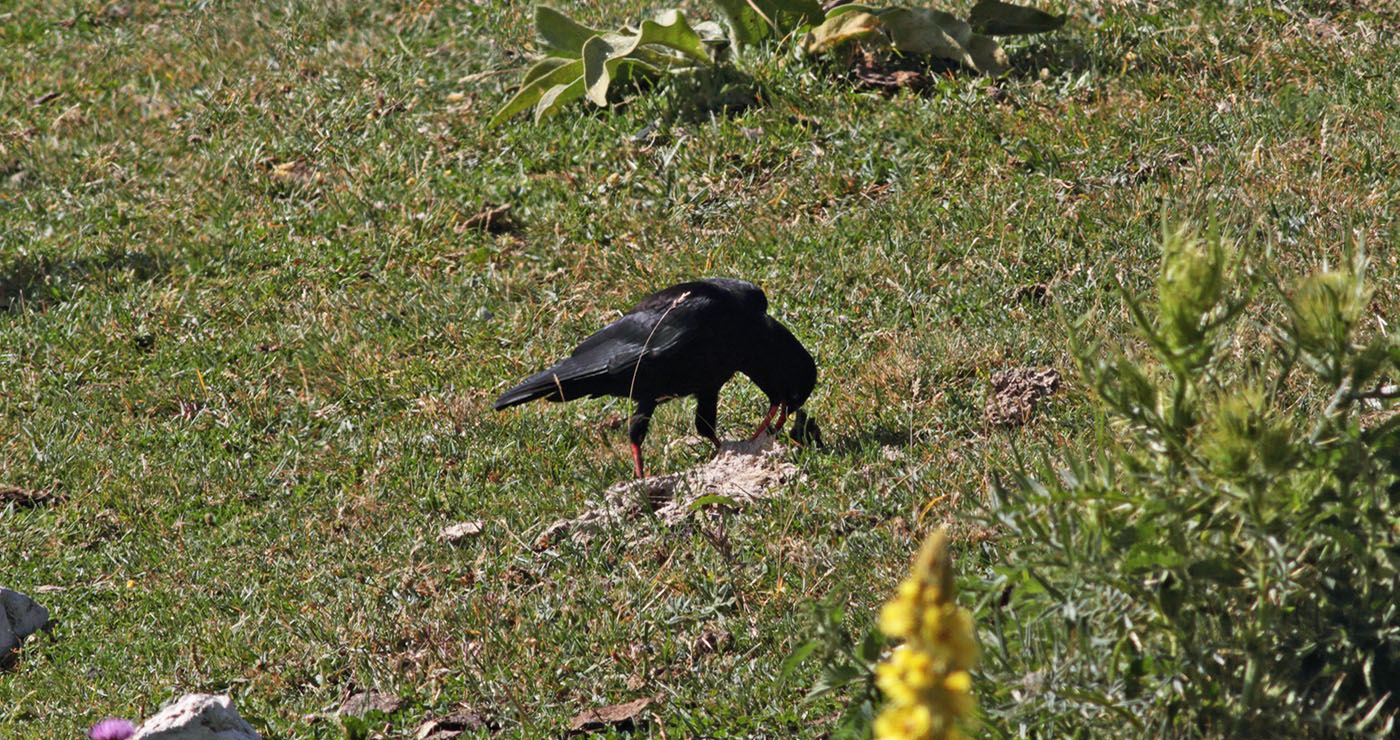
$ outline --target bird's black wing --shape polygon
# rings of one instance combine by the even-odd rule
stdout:
[[[692,358],[698,345],[707,345],[728,329],[736,314],[732,298],[722,292],[707,289],[703,282],[675,286],[647,297],[624,316],[585,339],[568,358],[541,372],[531,376],[499,398],[494,405],[497,410],[539,398],[554,401],[600,395],[632,396],[632,383],[636,380],[642,366],[685,364]]]

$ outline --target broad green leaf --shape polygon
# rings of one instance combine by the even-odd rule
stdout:
[[[824,13],[820,4],[814,0],[750,0],[750,4],[754,6],[772,23],[777,36],[785,36],[803,26],[821,23],[824,18]]]
[[[537,124],[563,104],[570,102],[584,96],[585,92],[585,86],[583,77],[579,76],[571,82],[559,84],[547,90],[539,99],[535,106],[535,120]]]
[[[522,88],[529,85],[533,82],[549,72],[560,67],[570,63],[570,59],[559,57],[546,57],[541,59],[528,70],[522,79],[520,84]]]
[[[677,10],[668,10],[657,15],[654,20],[644,21],[641,28],[641,44],[663,44],[702,62],[709,63],[711,59],[706,51],[703,39],[688,23],[683,15]]]
[[[885,25],[896,48],[903,53],[931,55],[961,63],[970,68],[977,69],[977,65],[965,46],[971,36],[971,29],[969,25],[948,13],[927,8],[897,8],[880,16],[881,22]]]
[[[994,77],[998,77],[1008,71],[1011,67],[1010,61],[1004,50],[996,40],[988,36],[974,33],[966,45],[967,51],[974,61],[974,68],[980,72]]]
[[[857,655],[863,660],[872,664],[880,657],[880,653],[883,651],[886,641],[882,633],[877,629],[872,629],[867,633],[862,641]]]
[[[711,494],[697,498],[689,507],[690,511],[695,511],[711,505],[719,505],[728,506],[734,508],[740,508],[739,504],[735,499],[725,496],[717,494]]]
[[[589,38],[599,35],[600,31],[583,26],[556,9],[545,5],[536,6],[535,22],[537,31],[541,38],[556,52],[555,56],[562,56],[576,59],[580,57],[583,46]]]
[[[892,9],[888,8],[878,8],[871,6],[855,3],[837,6],[828,11],[825,15],[825,21],[847,13],[856,12],[868,13],[873,15],[877,15]]]
[[[808,33],[801,42],[801,50],[808,55],[819,55],[850,40],[868,36],[881,28],[881,21],[871,13],[858,12],[842,14],[828,19]]]
[[[970,10],[969,23],[976,32],[989,35],[1013,35],[1041,33],[1058,29],[1066,22],[1067,15],[1056,16],[1034,8],[1006,3],[999,0],[981,0]]]
[[[585,86],[589,99],[599,106],[607,106],[607,90],[615,69],[622,59],[632,54],[645,44],[657,44],[671,48],[700,61],[709,62],[709,57],[704,48],[704,43],[678,11],[671,10],[658,15],[655,20],[644,21],[636,34],[602,34],[592,37],[584,44],[582,57]]]
[[[804,26],[818,24],[823,21],[824,15],[820,5],[814,0],[715,0],[729,26],[733,42],[739,48],[749,47],[769,38],[781,38]]]
[[[730,29],[731,39],[736,48],[743,49],[759,43],[772,33],[771,27],[757,11],[745,0],[715,0]]]
[[[528,108],[538,103],[548,91],[559,85],[568,84],[577,78],[581,82],[583,70],[583,62],[576,60],[557,65],[547,59],[538,63],[526,73],[527,83],[522,85],[515,95],[499,110],[487,124],[487,128],[492,128]]]

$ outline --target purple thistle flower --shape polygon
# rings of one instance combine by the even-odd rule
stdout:
[[[131,722],[125,719],[117,718],[108,718],[99,722],[88,731],[87,737],[93,740],[126,740],[135,734],[135,728]]]

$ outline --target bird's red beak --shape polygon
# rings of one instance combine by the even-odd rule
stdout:
[[[767,414],[757,429],[748,440],[750,442],[756,440],[767,428],[779,408],[780,404],[773,404],[770,408]]]
[[[787,407],[786,403],[772,405],[764,419],[758,428],[748,440],[750,442],[755,440],[768,428],[774,416],[781,410],[777,423],[772,427],[776,430],[781,428],[785,422],[787,417]]]

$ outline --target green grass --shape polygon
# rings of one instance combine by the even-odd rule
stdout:
[[[989,374],[1006,367],[1068,364],[1057,310],[1011,298],[1019,286],[1045,282],[1065,315],[1089,313],[1105,338],[1128,331],[1113,280],[1141,287],[1154,274],[1161,218],[1217,218],[1289,273],[1339,256],[1345,232],[1363,234],[1375,255],[1376,314],[1394,316],[1400,127],[1399,14],[1385,3],[1203,3],[1190,7],[1058,1],[1075,18],[1055,36],[1007,44],[1022,73],[996,84],[956,74],[926,94],[869,94],[784,55],[755,66],[766,104],[737,117],[705,115],[665,94],[638,97],[613,114],[578,106],[536,128],[523,119],[483,131],[532,47],[528,3],[295,1],[281,4],[126,2],[113,14],[97,3],[19,1],[0,12],[0,482],[64,493],[66,501],[34,509],[0,509],[0,584],[36,595],[60,621],[52,640],[34,639],[15,671],[0,675],[0,736],[71,738],[104,715],[143,717],[183,691],[226,691],[269,738],[339,737],[331,712],[347,691],[369,687],[408,699],[383,736],[411,737],[421,721],[466,705],[491,720],[504,738],[552,736],[579,710],[657,693],[658,736],[820,736],[835,705],[800,703],[810,675],[779,681],[780,662],[804,628],[803,605],[822,597],[846,599],[861,625],[888,595],[928,525],[973,509],[1013,451],[1083,445],[1090,419],[1075,387],[1026,430],[994,431],[980,417]],[[807,479],[727,523],[728,556],[694,525],[672,530],[651,522],[538,554],[527,547],[534,535],[631,473],[625,443],[603,423],[629,410],[618,400],[490,412],[496,393],[556,357],[649,290],[702,275],[736,275],[763,285],[777,314],[816,354],[823,376],[811,404],[833,449],[796,455]],[[653,426],[650,463],[663,472],[694,464],[689,403],[666,405]],[[722,435],[735,437],[764,410],[756,389],[737,380],[721,399]],[[521,230],[498,236],[459,228],[486,200],[513,204]],[[636,2],[561,6],[587,22],[614,27],[646,10]],[[434,539],[446,523],[483,519],[484,534],[456,549]],[[675,120],[652,147],[629,139],[655,119]],[[718,653],[696,646],[707,630],[734,636]]]

